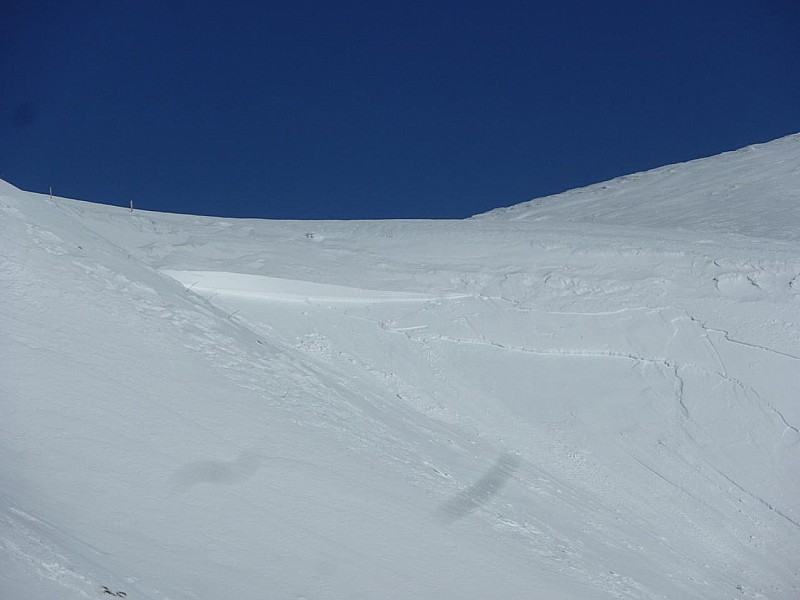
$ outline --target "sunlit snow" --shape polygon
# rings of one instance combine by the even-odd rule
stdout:
[[[133,600],[271,598],[796,599],[800,591],[800,134],[724,155],[631,176],[459,221],[277,221],[218,219],[123,209],[25,192],[0,181],[0,598],[12,600],[123,597]]]

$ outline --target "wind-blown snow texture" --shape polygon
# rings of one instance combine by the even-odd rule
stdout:
[[[488,598],[795,599],[800,589],[800,135],[761,146],[628,177],[460,221],[292,222],[216,219],[127,210],[23,192],[0,181],[0,598],[13,600],[124,597],[133,600],[264,598]]]

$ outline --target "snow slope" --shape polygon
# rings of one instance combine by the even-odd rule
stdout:
[[[537,220],[556,219],[560,221],[677,228],[701,232],[735,233],[751,237],[800,241],[797,212],[800,201],[800,173],[796,158],[800,134],[794,134],[766,144],[756,145],[710,158],[664,167],[647,172],[630,175],[587,187],[493,211],[479,217],[506,220],[532,219]]]
[[[0,599],[125,597],[131,600],[262,598],[796,598],[800,596],[800,401],[800,208],[800,136],[790,136],[763,146],[645,173],[461,221],[289,222],[220,219],[127,210],[29,193],[0,184]]]

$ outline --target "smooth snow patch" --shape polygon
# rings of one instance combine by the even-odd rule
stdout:
[[[163,270],[163,273],[173,278],[191,290],[197,292],[203,291],[221,295],[257,298],[288,302],[362,303],[395,302],[422,302],[440,299],[438,297],[425,294],[392,291],[374,290],[305,281],[237,273],[208,271],[185,271]],[[454,295],[447,298],[461,298],[465,295]]]

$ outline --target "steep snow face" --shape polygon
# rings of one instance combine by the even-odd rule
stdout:
[[[694,231],[728,233],[783,240],[800,241],[800,231],[797,227],[797,215],[800,204],[800,133],[765,144],[757,145],[721,155],[626,176],[595,185],[489,212],[477,218],[507,220],[555,220],[571,222],[686,229]]]
[[[782,168],[800,155],[797,135],[751,150],[661,170],[464,221],[282,222],[204,218],[126,210],[27,193],[0,182],[0,595],[14,599],[120,597],[148,600],[242,598],[796,598],[800,593],[800,402],[800,253],[794,170]],[[723,220],[712,201],[714,186],[737,191]],[[767,174],[749,198],[757,174]],[[680,205],[694,216],[681,221]]]

